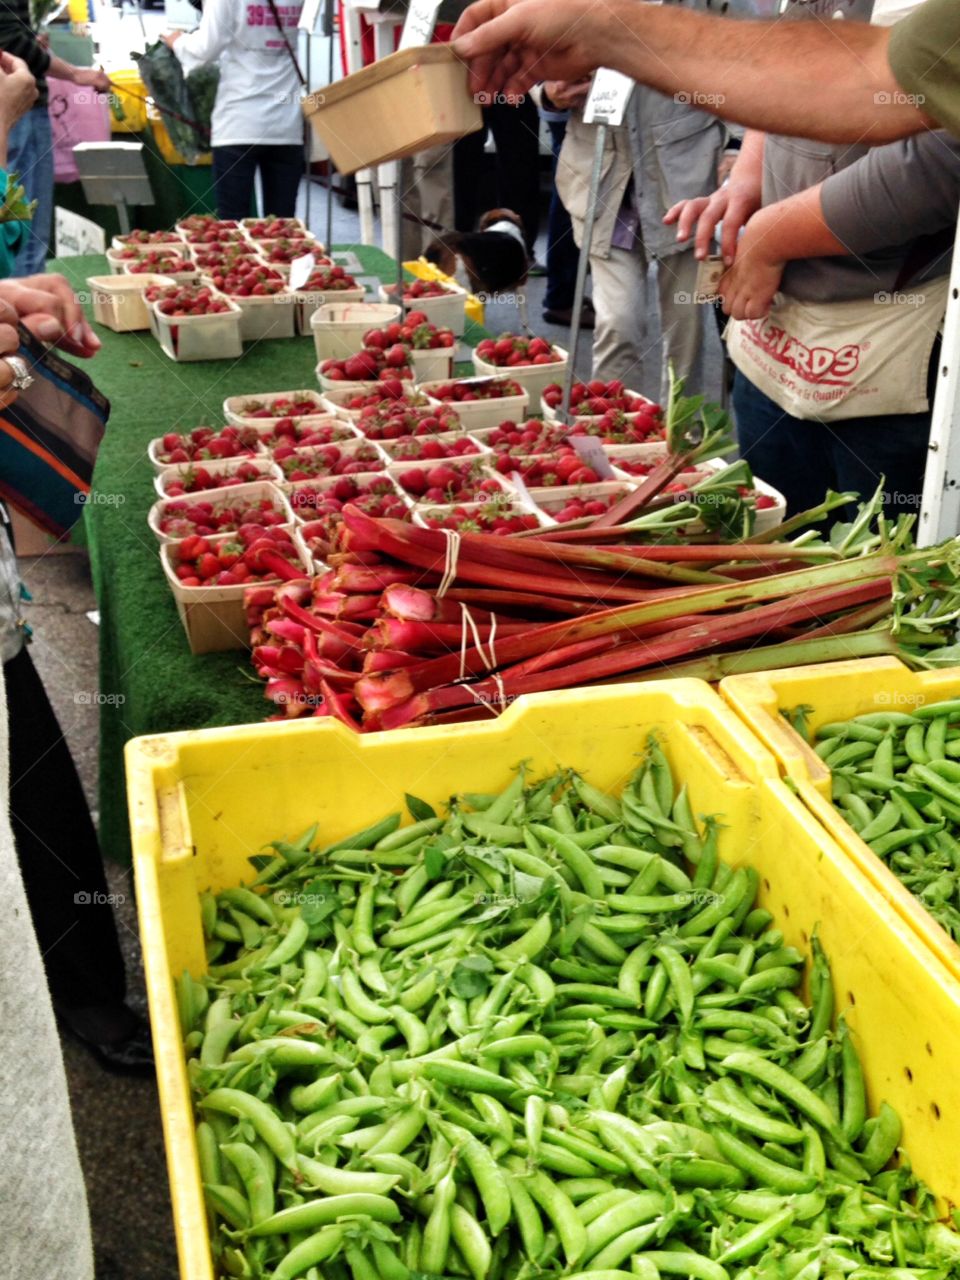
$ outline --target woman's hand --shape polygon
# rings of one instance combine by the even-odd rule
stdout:
[[[0,304],[13,313],[34,336],[71,354],[85,358],[95,355],[102,344],[88,323],[80,303],[66,279],[61,275],[44,273],[28,277],[0,280]]]
[[[737,252],[737,242],[740,231],[761,206],[761,197],[759,182],[738,180],[735,170],[729,182],[708,197],[701,197],[679,202],[667,211],[663,221],[668,224],[677,223],[677,241],[688,240],[695,229],[694,251],[698,259],[706,259],[718,224],[722,222],[720,250],[727,265],[733,262]]]
[[[19,392],[11,387],[16,375],[14,369],[4,357],[15,355],[20,345],[20,341],[17,327],[18,317],[15,309],[6,302],[0,301],[0,410],[17,399]]]
[[[161,34],[160,38],[167,47],[172,49],[176,41],[184,34],[182,30],[175,30],[169,33]]]
[[[759,216],[748,222],[740,238],[734,263],[725,273],[716,288],[723,301],[723,312],[735,319],[759,319],[768,314],[774,297],[779,288],[786,261],[774,255],[772,240],[764,226],[764,219]]]
[[[558,80],[545,82],[543,88],[546,95],[552,104],[557,108],[561,110],[575,109],[580,107],[586,102],[592,81],[592,77],[586,77],[580,80],[572,82]]]
[[[36,82],[25,61],[3,51],[0,55],[0,128],[3,134],[3,163],[5,163],[6,147],[6,135],[19,118],[34,105],[38,94]]]

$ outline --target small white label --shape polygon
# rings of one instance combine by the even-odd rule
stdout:
[[[299,30],[303,30],[312,35],[315,31],[318,23],[323,5],[323,0],[305,0],[297,26]]]
[[[625,112],[634,87],[634,81],[629,77],[608,68],[600,68],[596,73],[583,112],[584,123],[597,124],[618,125],[622,124]]]
[[[721,256],[711,256],[701,261],[698,265],[694,299],[696,303],[712,302],[718,299],[719,295],[717,289],[720,281],[727,269]]]
[[[103,228],[91,220],[57,206],[55,213],[55,240],[57,257],[63,257],[96,254],[104,254],[106,250],[106,237]]]
[[[570,442],[574,449],[585,465],[593,469],[601,480],[612,480],[616,479],[613,468],[599,438],[594,436],[582,435],[570,436]]]
[[[289,286],[292,291],[304,287],[312,272],[315,262],[314,255],[310,252],[293,259],[290,265]]]
[[[536,505],[522,476],[515,471],[510,474],[510,481],[522,503],[530,510],[537,510]]]
[[[436,24],[440,4],[440,0],[412,0],[408,9],[399,44],[399,50],[427,45],[431,42]]]

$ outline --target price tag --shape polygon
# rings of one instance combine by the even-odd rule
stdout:
[[[314,266],[314,257],[312,253],[306,253],[292,260],[290,265],[289,286],[290,290],[296,290],[301,288],[305,285],[311,274]]]
[[[398,48],[402,50],[430,44],[435,28],[441,0],[411,0],[403,28]]]
[[[693,301],[698,303],[713,302],[719,298],[717,288],[722,277],[727,269],[721,256],[714,255],[702,260],[698,265],[697,276]]]
[[[537,507],[524,480],[519,472],[513,471],[510,476],[510,481],[516,492],[522,504],[526,506],[528,510],[536,511]]]
[[[612,480],[616,479],[613,468],[599,438],[587,435],[575,435],[570,437],[570,442],[576,452],[583,462],[594,470],[601,480]]]
[[[601,68],[596,73],[583,112],[583,122],[590,124],[605,124],[615,126],[621,125],[634,87],[634,81],[621,73],[607,68]]]

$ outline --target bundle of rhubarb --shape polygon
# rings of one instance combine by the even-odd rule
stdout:
[[[359,731],[468,720],[494,714],[521,694],[636,679],[689,675],[714,680],[731,673],[889,653],[916,667],[956,660],[952,630],[960,602],[960,543],[913,550],[908,516],[891,526],[879,513],[878,497],[864,507],[852,525],[834,525],[829,542],[805,535],[787,540],[799,522],[823,516],[850,498],[832,493],[817,511],[794,519],[775,532],[732,545],[722,543],[590,546],[551,540],[550,536],[513,537],[429,529],[344,508],[338,550],[328,557],[331,569],[311,582],[283,584],[265,609],[262,592],[250,604],[254,666],[285,717],[313,713],[335,716]]]

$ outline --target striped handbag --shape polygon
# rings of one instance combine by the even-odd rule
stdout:
[[[21,325],[19,356],[25,360],[34,381],[12,404],[0,409],[0,497],[49,534],[62,539],[79,519],[90,490],[94,464],[110,410],[109,401],[97,390],[89,376],[35,338]]]

